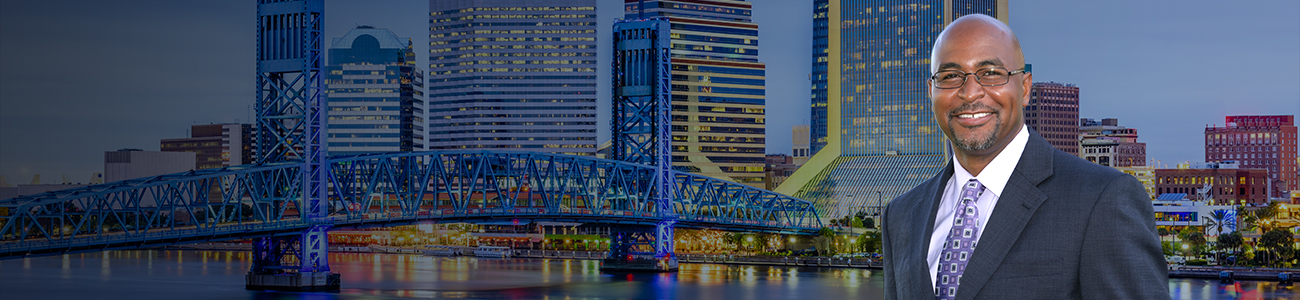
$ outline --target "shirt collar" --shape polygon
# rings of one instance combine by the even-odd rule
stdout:
[[[1027,144],[1028,136],[1028,131],[1026,126],[1022,125],[1022,127],[1013,139],[981,172],[981,175],[977,177],[970,174],[953,155],[953,159],[954,165],[954,178],[956,183],[963,184],[973,178],[978,180],[987,190],[993,192],[997,197],[1001,195],[1010,177],[1018,163]]]

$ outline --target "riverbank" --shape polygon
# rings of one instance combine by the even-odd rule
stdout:
[[[1208,266],[1179,266],[1169,270],[1169,278],[1214,279],[1224,282],[1231,282],[1240,280],[1253,281],[1273,281],[1288,284],[1295,282],[1297,276],[1300,276],[1300,269],[1268,268],[1236,267]]]
[[[785,266],[819,267],[874,269],[881,269],[882,265],[880,261],[866,258],[812,257],[795,257],[749,256],[722,254],[678,254],[678,263],[695,263],[718,264]],[[567,259],[600,260],[608,255],[606,251],[547,250],[518,249],[513,252],[512,256],[522,258],[544,258]],[[403,254],[424,254],[423,249],[411,247],[349,246],[330,246],[330,251],[337,252],[383,253]],[[205,243],[170,246],[166,249],[222,251],[251,251],[251,246],[247,244],[233,243]]]

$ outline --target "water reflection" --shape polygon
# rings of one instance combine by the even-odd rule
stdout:
[[[558,259],[482,259],[471,257],[430,257],[414,255],[356,253],[332,253],[330,263],[333,271],[341,273],[344,289],[336,293],[295,293],[248,291],[243,289],[243,277],[250,265],[251,256],[246,252],[218,251],[114,251],[107,252],[0,261],[0,286],[7,298],[22,299],[376,299],[403,298],[442,299],[681,299],[880,299],[883,279],[877,271],[862,269],[812,268],[708,264],[682,264],[679,273],[609,273],[600,271],[599,261]],[[1295,297],[1297,293],[1292,286],[1269,282],[1242,282],[1221,285],[1215,281],[1175,279],[1168,285],[1174,299],[1270,299]]]

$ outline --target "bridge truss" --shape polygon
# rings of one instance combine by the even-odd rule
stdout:
[[[115,249],[135,249],[184,243],[267,237],[301,236],[309,228],[389,226],[428,222],[555,221],[654,226],[667,218],[675,218],[677,227],[802,234],[812,234],[823,225],[810,202],[732,182],[681,172],[673,172],[674,196],[669,210],[656,204],[654,188],[656,168],[647,165],[581,156],[524,152],[468,151],[439,151],[394,153],[331,158],[327,166],[327,216],[320,218],[308,217],[302,195],[300,162],[254,165],[196,171],[123,181],[0,200],[0,259]],[[268,256],[274,250],[294,247],[269,247]]]

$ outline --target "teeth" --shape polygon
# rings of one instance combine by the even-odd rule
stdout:
[[[960,118],[969,119],[980,118],[988,115],[991,113],[978,113],[974,114],[961,114],[957,116]]]

